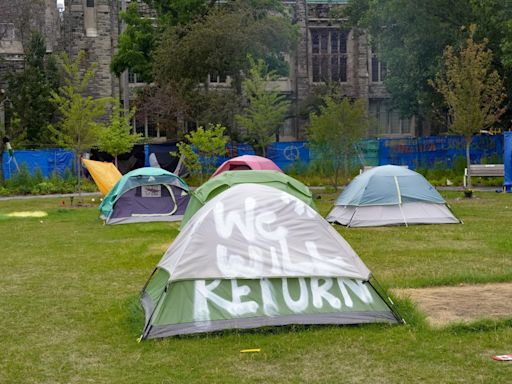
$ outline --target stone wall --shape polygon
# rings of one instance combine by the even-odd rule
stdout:
[[[53,52],[57,45],[60,31],[60,22],[55,0],[45,0],[42,2],[30,0],[0,0],[0,88],[5,89],[7,84],[7,74],[24,69],[24,60],[25,48],[29,41],[32,31],[39,31],[44,35],[46,42],[48,54]]]
[[[117,45],[119,30],[119,19],[118,0],[93,0],[94,7],[86,7],[86,0],[66,0],[63,18],[64,27],[62,32],[61,49],[68,53],[71,59],[75,58],[81,49],[86,52],[86,61],[83,65],[97,64],[96,74],[92,80],[89,89],[90,95],[94,97],[119,97],[119,81],[110,70],[110,64]],[[92,21],[85,18],[87,12],[92,16]],[[86,32],[86,21],[90,23]],[[94,31],[90,26],[94,25]]]

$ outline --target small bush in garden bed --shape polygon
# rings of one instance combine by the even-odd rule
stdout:
[[[76,178],[68,168],[62,177],[58,172],[53,172],[48,178],[44,178],[40,170],[36,169],[33,175],[30,172],[25,164],[22,164],[19,171],[13,175],[10,179],[6,180],[3,185],[0,185],[0,196],[19,195],[40,195],[62,193],[71,193],[76,192]],[[97,192],[96,185],[91,181],[83,178],[81,188],[83,192]]]

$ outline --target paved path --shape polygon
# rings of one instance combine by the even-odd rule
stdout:
[[[80,195],[77,193],[72,193],[68,194],[60,194],[38,195],[22,195],[12,196],[0,197],[0,201],[15,200],[19,200],[39,198],[60,198],[77,197]],[[97,196],[101,196],[100,192],[89,192],[85,193],[86,192],[82,193],[82,197]]]
[[[71,193],[69,194],[61,194],[39,195],[18,195],[12,196],[0,197],[0,201],[15,200],[31,199],[38,198],[59,198],[78,197],[78,193]],[[502,188],[498,186],[483,186],[481,187],[473,187],[473,191],[488,192],[501,191]],[[449,190],[452,191],[462,191],[465,189],[461,186],[442,186],[435,188],[441,191]],[[101,196],[100,192],[85,192],[81,194],[83,197],[94,196]],[[310,189],[314,191],[323,191],[326,186],[311,186]],[[340,186],[339,191],[340,193],[345,186]],[[190,187],[190,190],[193,190],[197,187]]]

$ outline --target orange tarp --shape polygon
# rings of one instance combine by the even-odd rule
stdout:
[[[119,180],[122,176],[122,175],[113,163],[106,162],[102,162],[90,160],[82,159],[83,164],[84,164],[91,175],[98,188],[103,195],[106,195]]]

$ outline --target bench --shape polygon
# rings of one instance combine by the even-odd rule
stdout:
[[[504,177],[504,164],[471,164],[470,167],[471,177]],[[465,189],[467,186],[468,170],[469,169],[465,168],[464,173],[463,184]]]

